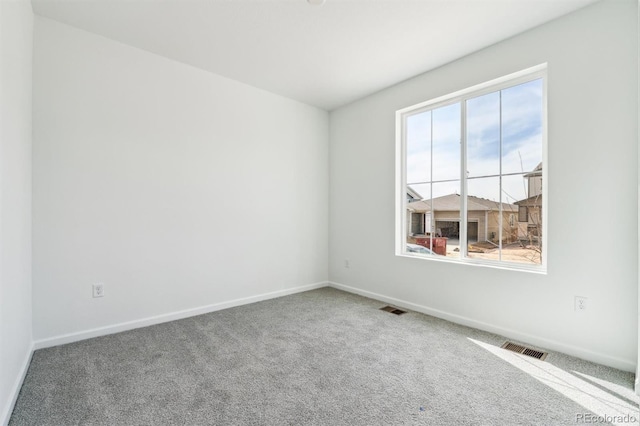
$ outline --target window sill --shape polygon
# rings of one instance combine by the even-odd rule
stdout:
[[[530,265],[514,263],[499,262],[495,262],[484,260],[478,260],[471,258],[455,259],[442,256],[427,256],[409,253],[396,253],[396,257],[400,257],[423,260],[434,262],[439,262],[451,264],[497,269],[509,271],[514,271],[538,274],[541,275],[547,275],[547,270],[545,266],[541,265]]]

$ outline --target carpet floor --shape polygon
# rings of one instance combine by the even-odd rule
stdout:
[[[576,425],[589,418],[615,424],[619,420],[595,411],[575,396],[575,381],[585,382],[585,399],[593,398],[620,413],[631,407],[630,421],[638,404],[632,393],[634,375],[553,352],[543,361],[509,353],[502,358],[504,338],[411,311],[399,316],[378,309],[386,304],[331,288],[325,288],[185,319],[35,351],[9,425],[447,425]],[[547,367],[551,369],[551,384],[544,382]],[[519,364],[532,366],[534,373],[524,370]]]

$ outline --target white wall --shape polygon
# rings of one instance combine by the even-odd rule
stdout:
[[[330,281],[365,294],[382,295],[415,308],[549,348],[559,350],[633,372],[637,361],[638,259],[637,229],[638,195],[637,11],[636,0],[601,2],[361,100],[331,113],[330,151]],[[544,275],[398,257],[394,256],[394,149],[395,143],[394,114],[396,110],[548,61],[549,113],[549,160],[546,174],[549,183],[548,274]],[[578,314],[574,310],[574,295],[588,297],[588,311]],[[348,257],[350,268],[343,266]]]
[[[33,17],[30,1],[0,1],[0,221],[0,424],[6,424],[30,357],[32,344],[31,273],[31,151],[32,129],[31,119],[32,89],[31,77],[32,67],[32,39]]]
[[[225,303],[272,293],[279,294],[326,281],[328,276],[328,113],[321,110],[37,16],[34,39],[34,276],[34,337],[36,341],[200,307]],[[105,298],[92,299],[91,286],[99,281],[105,284]]]
[[[637,341],[638,349],[638,359],[636,367],[635,390],[638,395],[640,395],[640,277],[639,275],[638,286],[638,343]],[[637,59],[639,68],[640,68],[640,30],[636,36],[638,43]],[[638,192],[638,202],[639,200],[638,210],[640,213],[640,173],[639,171]],[[638,4],[637,17],[639,28],[640,26],[640,0],[636,3]],[[638,93],[637,91],[639,106],[640,104],[640,78],[639,82]],[[640,136],[640,116],[637,125],[638,126],[639,138]],[[639,251],[638,266],[640,276],[640,250]],[[639,227],[639,232],[640,230],[640,214],[638,215]],[[640,232],[638,240],[640,249]],[[640,145],[640,137],[638,142]],[[639,166],[640,164],[640,157],[639,158]],[[638,154],[640,155],[640,149]]]

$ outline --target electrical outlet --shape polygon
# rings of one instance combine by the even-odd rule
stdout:
[[[577,296],[575,296],[575,311],[580,311],[578,312],[585,311],[587,308],[587,300],[589,300],[585,297]]]
[[[93,296],[94,298],[103,297],[104,295],[104,284],[102,283],[96,283],[98,284],[93,284]]]
[[[350,261],[349,259],[345,259],[344,262],[344,267],[346,268],[350,268]]]

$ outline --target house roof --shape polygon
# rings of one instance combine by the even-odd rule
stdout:
[[[407,194],[412,198],[416,200],[418,200],[422,199],[422,197],[419,193],[409,186],[407,186]]]
[[[425,212],[430,211],[430,205],[426,202],[422,200],[418,201],[415,201],[407,203],[407,208],[409,211],[416,212]]]
[[[452,194],[435,198],[433,200],[427,201],[422,200],[408,203],[407,208],[408,210],[416,212],[426,212],[431,211],[431,203],[433,203],[433,211],[460,211],[460,194]],[[500,207],[500,203],[495,201],[469,195],[467,201],[468,211],[498,211]],[[516,211],[518,206],[506,203],[502,203],[503,210],[510,211],[508,210]]]
[[[523,176],[526,178],[538,176],[542,176],[542,163],[543,162],[539,163],[533,171],[526,174]]]
[[[542,204],[542,195],[540,194],[515,202],[514,204],[518,206],[541,206]]]

